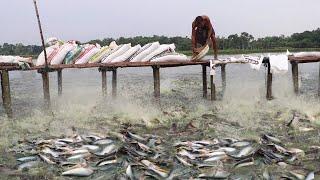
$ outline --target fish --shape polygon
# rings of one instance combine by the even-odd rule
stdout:
[[[60,154],[59,153],[54,151],[51,149],[47,147],[46,147],[40,151],[46,154],[49,154],[54,157],[57,158],[58,158]]]
[[[48,157],[42,154],[39,154],[39,157],[45,162],[49,164],[57,164],[53,161]]]
[[[252,158],[248,158],[250,159],[245,159],[235,164],[234,168],[236,169],[239,168],[249,166],[254,165],[254,159]]]
[[[143,160],[140,162],[150,170],[161,176],[163,178],[164,178],[168,177],[169,173],[168,175],[169,172],[166,170],[162,169],[159,167],[150,162],[151,161],[145,160]]]
[[[67,158],[68,161],[72,161],[77,160],[84,159],[91,156],[91,154],[89,153],[85,153],[83,154],[79,154],[71,156],[72,157]]]
[[[300,180],[305,180],[306,176],[305,178],[305,175],[295,172],[291,171],[290,172],[289,171],[290,175]]]
[[[140,142],[144,142],[148,140],[147,139],[140,136],[132,133],[128,131],[127,130],[127,135],[128,133],[129,137]]]
[[[86,149],[92,152],[95,152],[99,150],[101,148],[99,146],[93,145],[83,145],[82,144],[81,149]]]
[[[35,161],[39,158],[36,156],[28,156],[26,157],[18,158],[17,161],[23,162],[34,161]]]
[[[229,146],[234,147],[243,147],[248,146],[252,143],[245,141],[240,141],[233,143]]]
[[[246,147],[241,150],[240,151],[238,154],[234,155],[231,156],[237,158],[242,158],[243,157],[248,156],[253,153],[255,149],[251,146],[248,146]]]
[[[148,147],[148,146],[143,144],[139,142],[137,142],[138,145],[143,151],[150,152],[150,147]]]
[[[185,166],[187,166],[191,167],[193,165],[191,164],[181,157],[180,157],[176,155],[177,156],[175,156],[177,160]]]
[[[227,154],[223,151],[214,151],[216,152],[212,152],[198,155],[197,157],[202,157],[200,158],[204,157],[208,157],[219,156],[225,155]]]
[[[79,167],[79,168],[72,169],[64,172],[61,174],[64,176],[71,176],[86,177],[90,176],[94,171],[90,168]]]
[[[204,160],[204,162],[212,162],[217,161],[224,160],[228,158],[228,156],[224,155],[217,155],[219,156],[214,156]]]
[[[270,135],[265,134],[262,136],[262,140],[263,139],[269,142],[277,143],[281,143],[281,140],[277,138]]]
[[[113,143],[114,141],[110,139],[101,139],[96,141],[92,144],[97,145],[107,145]]]
[[[314,180],[315,178],[315,173],[313,172],[309,172],[311,173],[308,173],[305,179],[306,180]]]
[[[73,155],[82,154],[89,153],[88,149],[76,149],[78,150],[71,151],[69,154]]]
[[[38,165],[39,165],[39,161],[27,161],[29,162],[21,163],[23,164],[18,165],[18,169],[21,170],[25,169],[29,169]]]
[[[195,155],[194,155],[183,149],[179,151],[178,154],[179,155],[188,157],[188,158],[193,160],[196,159]]]
[[[217,150],[222,151],[229,153],[235,152],[237,149],[230,147],[221,147]]]
[[[128,165],[126,169],[126,173],[127,177],[131,178],[130,179],[130,180],[134,180],[133,172],[132,169],[131,165]]]
[[[111,154],[117,151],[117,146],[113,144],[111,144],[107,146],[103,148],[104,149],[100,152],[95,153],[95,155],[102,156],[106,156]]]
[[[113,164],[117,164],[118,162],[118,160],[116,159],[112,159],[114,160],[109,160],[100,162],[96,165],[99,166],[103,166]]]
[[[302,158],[305,154],[306,153],[302,150],[297,148],[291,148],[286,151],[292,154],[299,155],[297,156],[302,156]]]
[[[220,179],[224,179],[228,178],[231,174],[228,172],[224,170],[218,169],[219,170],[214,170],[210,172],[204,173],[198,175],[199,178],[207,178],[205,179],[209,178]]]

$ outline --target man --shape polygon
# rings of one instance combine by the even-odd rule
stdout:
[[[208,16],[202,15],[204,16],[200,16],[196,17],[196,18],[192,24],[192,45],[193,57],[197,57],[197,56],[205,47],[211,43],[214,51],[214,58],[217,59],[217,45],[215,36],[215,32],[212,25],[210,20]]]

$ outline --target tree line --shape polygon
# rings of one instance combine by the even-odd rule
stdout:
[[[250,34],[246,32],[243,32],[239,34],[233,34],[226,37],[217,36],[218,49],[223,50],[258,50],[271,51],[275,49],[289,49],[293,48],[297,49],[302,48],[320,48],[320,28],[317,29],[312,31],[307,31],[300,33],[295,33],[290,36],[286,36],[282,35],[278,36],[270,36],[262,38],[255,38]],[[103,46],[108,45],[110,42],[115,41],[119,44],[123,44],[130,43],[133,45],[139,44],[143,45],[147,43],[152,42],[158,41],[162,44],[168,44],[175,43],[177,51],[190,51],[192,46],[191,43],[191,39],[188,37],[173,37],[159,36],[155,35],[150,37],[145,37],[141,36],[133,37],[128,38],[122,37],[116,39],[110,38],[92,40],[85,43],[97,43]],[[24,45],[20,43],[16,44],[11,44],[5,43],[2,45],[0,45],[0,55],[13,55],[30,56],[34,56],[40,54],[42,50],[42,47],[37,45]]]

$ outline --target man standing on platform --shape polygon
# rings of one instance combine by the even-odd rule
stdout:
[[[214,58],[217,59],[217,45],[215,36],[215,32],[208,16],[202,15],[204,16],[199,16],[193,21],[192,26],[192,47],[193,55],[192,59],[194,60],[198,60],[202,58],[208,53],[209,49],[209,45],[211,42],[214,53]]]

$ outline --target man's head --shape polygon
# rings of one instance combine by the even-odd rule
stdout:
[[[195,20],[195,23],[197,27],[201,27],[200,28],[205,26],[205,22],[202,16],[197,16]]]

